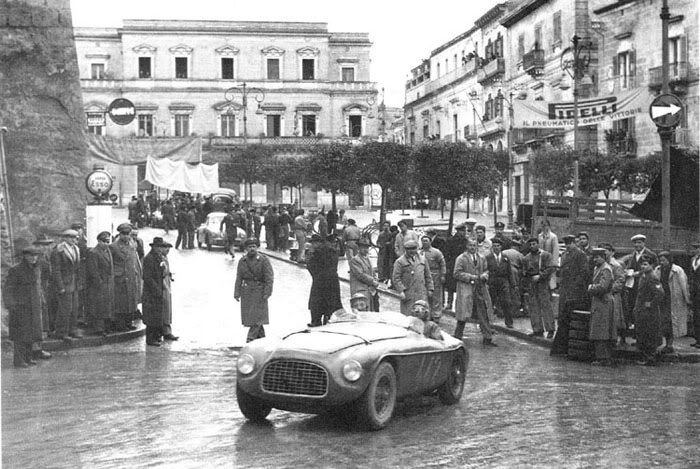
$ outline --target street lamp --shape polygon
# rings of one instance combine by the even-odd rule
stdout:
[[[584,74],[590,62],[592,43],[591,41],[582,41],[582,38],[575,34],[572,38],[573,47],[568,47],[561,53],[561,68],[573,79],[574,117],[574,153],[575,157],[574,164],[574,197],[579,197],[579,163],[577,155],[578,131],[578,117],[579,79],[581,84],[592,84],[591,78]]]
[[[247,104],[248,96],[252,93],[256,102],[258,103],[258,111],[261,111],[261,104],[265,98],[265,94],[263,90],[259,88],[248,88],[246,83],[244,82],[241,87],[232,87],[226,90],[224,94],[226,101],[233,103],[234,99],[237,95],[241,96],[242,107],[243,111],[243,133],[244,145],[247,145]]]
[[[496,98],[504,100],[508,103],[509,118],[509,122],[507,136],[508,167],[507,176],[507,204],[508,228],[512,230],[513,224],[513,218],[512,187],[511,182],[513,169],[512,145],[514,116],[513,101],[513,92],[509,92],[509,99],[504,96],[500,89],[499,90]]]

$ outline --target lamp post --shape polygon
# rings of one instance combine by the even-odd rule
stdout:
[[[243,111],[243,133],[244,145],[247,145],[247,107],[248,97],[251,93],[254,94],[254,98],[258,104],[258,110],[260,110],[260,106],[266,96],[263,90],[259,88],[249,88],[245,82],[239,87],[232,87],[226,90],[224,94],[226,101],[233,103],[234,99],[237,95],[241,96],[242,107]]]
[[[498,99],[504,100],[508,103],[509,121],[507,135],[507,142],[508,164],[506,187],[507,189],[507,204],[508,228],[512,230],[513,224],[513,216],[512,189],[511,178],[512,180],[513,167],[512,146],[514,114],[513,103],[513,95],[512,90],[509,94],[509,99],[505,97],[499,88],[497,96]]]
[[[574,153],[575,157],[574,164],[574,197],[579,197],[579,163],[577,154],[578,134],[578,118],[579,82],[584,76],[586,70],[590,62],[590,50],[592,45],[591,41],[582,41],[582,38],[575,34],[571,41],[574,46],[566,48],[562,53],[561,58],[561,67],[573,80],[573,94],[574,143]],[[569,55],[570,53],[573,59],[568,59]]]

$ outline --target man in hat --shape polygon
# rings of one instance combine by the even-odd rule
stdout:
[[[589,331],[589,338],[594,344],[595,359],[592,365],[612,366],[612,347],[617,336],[617,332],[613,314],[613,302],[611,294],[613,282],[613,276],[612,269],[606,261],[607,251],[601,248],[592,249],[593,260],[596,266],[590,284],[587,289],[591,297],[591,313]]]
[[[485,297],[488,293],[487,284],[489,276],[485,258],[478,253],[475,239],[467,238],[465,251],[456,259],[454,269],[454,277],[457,283],[455,302],[455,315],[457,322],[454,335],[457,339],[462,340],[465,325],[468,318],[473,318],[477,320],[482,334],[482,343],[486,346],[497,346],[492,340],[493,331],[490,324]]]
[[[442,331],[438,324],[431,319],[430,309],[427,302],[423,300],[417,300],[414,304],[411,311],[411,321],[408,328],[424,335],[426,337],[436,340],[443,340]]]
[[[424,257],[418,253],[418,244],[414,239],[410,239],[403,244],[404,254],[397,259],[394,264],[392,276],[392,282],[395,290],[399,292],[401,303],[401,314],[408,315],[413,304],[418,300],[428,300],[433,294],[434,286],[430,270]]]
[[[146,343],[150,346],[160,346],[162,340],[177,341],[178,337],[173,335],[171,326],[172,320],[172,304],[171,289],[172,275],[167,257],[171,244],[166,242],[160,237],[155,237],[150,245],[152,249],[144,258],[143,275],[144,288],[143,293],[143,320],[146,326]]]
[[[491,252],[491,241],[487,239],[485,235],[486,229],[484,225],[477,225],[475,228],[475,238],[477,245],[477,250],[481,256],[485,257],[489,253]]]
[[[287,206],[282,206],[280,211],[279,218],[279,236],[277,242],[277,250],[285,253],[289,248],[289,243],[290,229],[294,222],[286,207]],[[327,235],[327,232],[325,235],[321,232],[321,236],[324,240]]]
[[[307,258],[307,268],[312,277],[312,283],[309,295],[308,307],[311,315],[311,320],[308,327],[316,327],[327,321],[335,310],[342,309],[338,272],[338,253],[329,242],[317,234],[311,236],[311,248]]]
[[[235,242],[239,225],[239,217],[237,213],[235,213],[232,207],[222,220],[220,224],[220,231],[225,240],[225,252],[229,254],[233,260],[235,257]],[[176,247],[177,249],[177,242]]]
[[[346,259],[350,262],[353,257],[357,255],[358,251],[358,242],[362,236],[362,234],[354,219],[348,219],[347,224],[343,231],[343,239],[346,251]]]
[[[495,223],[494,228],[495,232],[494,237],[490,238],[492,243],[497,239],[501,241],[501,247],[502,251],[510,249],[512,245],[512,241],[504,235],[505,224],[499,221]]]
[[[113,304],[114,300],[114,269],[112,257],[109,245],[111,238],[110,232],[104,231],[97,235],[97,245],[89,251],[86,261],[87,319],[88,330],[97,335],[106,335],[107,331],[111,331],[114,314]]]
[[[351,259],[349,264],[350,272],[349,278],[350,282],[350,293],[353,295],[360,293],[366,296],[370,311],[379,311],[377,301],[374,300],[377,293],[378,282],[374,276],[374,271],[369,256],[368,257],[370,242],[365,238],[360,238],[357,243],[358,247],[358,254]]]
[[[614,257],[615,249],[610,243],[600,243],[598,247],[606,250],[606,261],[612,270],[613,276],[613,283],[611,291],[611,295],[613,302],[613,318],[618,335],[620,336],[622,345],[625,343],[624,332],[627,328],[625,320],[625,313],[623,306],[622,293],[623,293],[626,274],[623,265]]]
[[[466,225],[462,223],[456,226],[454,235],[447,239],[445,248],[446,278],[444,287],[447,292],[447,301],[446,310],[452,310],[453,304],[453,300],[456,288],[456,283],[453,274],[455,262],[458,256],[465,252],[467,239],[466,234]]]
[[[434,287],[434,293],[431,299],[430,306],[430,319],[438,324],[441,317],[443,308],[443,292],[446,275],[446,263],[443,253],[439,250],[432,246],[430,237],[428,234],[421,236],[421,253],[425,258],[429,267]]]
[[[591,275],[588,258],[581,250],[576,242],[576,235],[567,235],[562,238],[566,248],[561,258],[561,266],[560,271],[561,275],[559,309],[557,324],[558,325],[550,353],[552,355],[568,355],[569,330],[571,315],[574,310],[583,310],[588,311],[590,307],[590,300],[588,291]]]
[[[13,363],[15,367],[24,368],[37,363],[33,360],[32,344],[36,343],[40,344],[43,339],[42,322],[42,313],[44,299],[41,276],[42,270],[38,262],[41,250],[33,246],[28,246],[22,250],[22,262],[9,269],[3,292],[5,304],[9,312],[9,337],[13,341],[14,349]],[[51,354],[45,353],[39,358],[50,358]]]
[[[527,240],[530,250],[524,261],[524,276],[529,299],[529,308],[532,330],[529,336],[543,336],[545,329],[547,333],[547,338],[554,338],[555,326],[550,294],[549,278],[554,272],[556,268],[553,263],[551,254],[540,249],[537,237],[532,237]]]
[[[306,262],[306,243],[307,223],[303,213],[305,213],[303,209],[299,209],[294,220],[294,235],[297,245],[296,261],[300,263]]]
[[[54,330],[55,321],[57,309],[57,299],[52,287],[52,281],[50,256],[54,246],[54,240],[49,238],[46,234],[40,234],[32,244],[35,247],[39,249],[39,255],[38,262],[42,271],[42,288],[45,300],[42,315],[42,323],[44,332],[49,333]]]
[[[700,241],[697,241],[691,244],[694,252],[690,262],[690,267],[688,271],[688,278],[689,290],[691,301],[691,307],[693,318],[693,328],[692,330],[695,341],[691,346],[696,348],[700,348]]]
[[[411,229],[409,229],[408,224],[405,220],[398,221],[399,232],[395,239],[394,249],[398,260],[405,252],[405,244],[410,240],[415,241],[417,246],[420,241],[418,233]]]
[[[646,247],[646,236],[642,234],[638,234],[631,237],[634,248],[633,252],[625,257],[622,262],[626,271],[625,294],[624,296],[627,307],[625,317],[627,325],[627,331],[622,335],[627,336],[634,336],[631,330],[635,323],[635,319],[633,311],[635,306],[640,276],[642,275],[641,262],[641,258],[644,256],[648,257],[651,263],[652,267],[656,265],[658,261],[656,254]]]
[[[80,262],[82,262],[77,244],[78,231],[68,229],[61,233],[61,241],[52,252],[51,259],[53,283],[58,302],[55,337],[63,340],[68,337],[81,338],[82,334],[79,330],[77,325],[78,315]]]
[[[425,230],[425,234],[430,238],[430,243],[433,248],[437,249],[445,255],[445,250],[446,240],[437,234],[437,229],[433,227],[430,227]]]
[[[268,301],[272,293],[274,278],[273,269],[267,257],[258,253],[257,240],[248,238],[244,244],[246,254],[238,263],[234,294],[234,299],[241,302],[241,318],[243,326],[250,328],[247,337],[247,342],[260,338],[265,337],[264,325],[269,324]]]
[[[76,239],[76,245],[79,251],[81,262],[78,271],[78,312],[77,321],[79,326],[86,326],[86,305],[87,301],[86,294],[86,268],[85,261],[88,251],[86,233],[82,223],[77,222],[71,224],[71,229],[76,231],[78,235]]]
[[[393,237],[390,230],[391,224],[387,221],[382,222],[382,229],[378,236],[376,243],[378,248],[377,268],[378,272],[379,281],[384,282],[390,279],[391,275],[393,246]]]
[[[661,326],[661,302],[664,296],[664,292],[659,279],[653,274],[653,265],[651,256],[644,254],[636,261],[641,273],[637,278],[637,287],[634,308],[636,347],[642,354],[644,358],[637,362],[642,365],[656,365],[656,351],[662,342],[660,330]]]
[[[492,251],[485,258],[489,275],[488,282],[489,293],[494,305],[503,317],[506,327],[513,328],[513,307],[515,294],[514,283],[514,274],[510,259],[502,254],[502,240],[496,237],[492,239]]]
[[[119,235],[110,245],[110,251],[112,255],[114,271],[115,300],[114,304],[115,324],[115,331],[120,332],[137,329],[133,325],[134,313],[138,308],[138,304],[141,300],[140,296],[141,292],[142,271],[135,245],[130,235],[132,228],[129,223],[122,223],[117,228]]]

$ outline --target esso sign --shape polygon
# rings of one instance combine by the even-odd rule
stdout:
[[[126,125],[130,123],[134,120],[136,113],[134,104],[130,101],[123,98],[113,100],[108,109],[108,114],[113,122],[119,125]]]
[[[104,170],[96,170],[87,175],[86,181],[86,189],[92,194],[97,197],[101,197],[105,194],[109,193],[113,186],[113,180],[110,174]]]

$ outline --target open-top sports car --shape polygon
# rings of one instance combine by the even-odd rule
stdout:
[[[347,416],[353,414],[366,428],[382,429],[391,418],[397,399],[407,396],[436,392],[443,403],[454,404],[461,398],[469,356],[462,342],[442,332],[442,340],[428,338],[410,324],[416,320],[398,313],[367,313],[349,314],[345,318],[334,315],[329,324],[296,332],[282,338],[262,338],[249,343],[240,351],[237,363],[237,399],[240,410],[249,420],[258,421],[264,420],[273,408],[290,411],[315,414],[330,413]]]

